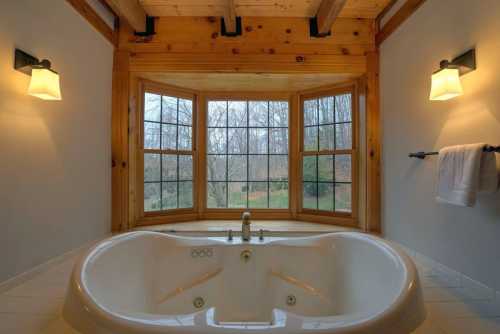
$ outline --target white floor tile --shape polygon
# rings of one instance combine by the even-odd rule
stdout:
[[[54,316],[43,316],[35,315],[17,314],[5,313],[0,315],[0,334],[39,334],[41,329],[47,326],[54,320]]]
[[[439,323],[440,327],[444,330],[446,334],[496,334],[500,333],[500,318],[456,318],[454,319],[444,319]]]
[[[25,297],[5,295],[0,295],[0,313],[11,313],[24,314],[41,315],[56,316],[60,315],[64,301],[62,298],[40,297]]]

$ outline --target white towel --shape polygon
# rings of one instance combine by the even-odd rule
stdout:
[[[498,186],[498,173],[496,165],[496,158],[495,153],[482,152],[486,144],[481,143],[477,144],[463,145],[443,148],[439,153],[438,180],[438,190],[437,201],[460,206],[471,207],[475,205],[478,192],[493,192],[497,190]]]

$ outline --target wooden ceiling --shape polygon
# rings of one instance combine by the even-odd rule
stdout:
[[[320,5],[321,0],[234,0],[235,11],[237,16],[250,17],[255,16],[278,17],[314,17]],[[149,16],[223,16],[227,7],[228,0],[138,0]],[[339,17],[356,18],[376,18],[381,11],[392,1],[390,0],[348,0],[344,7],[340,13]]]

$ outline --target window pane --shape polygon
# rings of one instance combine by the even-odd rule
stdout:
[[[250,208],[268,208],[268,186],[267,182],[249,182],[249,190],[248,199]]]
[[[178,120],[179,124],[190,125],[192,125],[193,104],[192,100],[183,99],[179,99],[179,118]]]
[[[303,181],[310,181],[314,182],[317,181],[317,156],[305,156],[303,159]]]
[[[317,151],[318,149],[318,128],[317,126],[313,126],[311,127],[306,127],[304,130],[304,150],[307,151]]]
[[[228,101],[228,127],[243,127],[247,126],[247,105],[246,101]]]
[[[280,154],[275,156],[269,156],[269,179],[273,181],[284,181],[288,180],[288,155],[281,156]]]
[[[336,149],[339,150],[348,149],[352,149],[352,134],[351,123],[345,123],[341,124],[337,124],[336,127],[336,134],[335,132],[336,140]]]
[[[207,159],[207,179],[210,181],[226,181],[226,160],[227,156],[221,155],[210,155]]]
[[[288,102],[278,101],[271,101],[269,104],[269,127],[288,127]]]
[[[335,115],[335,121],[338,122],[348,122],[352,121],[352,95],[350,94],[346,94],[342,95],[336,96]]]
[[[192,128],[189,126],[178,126],[178,132],[179,130],[178,139],[178,150],[191,150],[192,148]]]
[[[315,100],[308,100],[304,101],[304,126],[313,125],[319,124],[318,123],[318,100],[314,99]]]
[[[352,212],[351,196],[351,184],[336,184],[335,193],[335,210],[341,212],[348,212],[348,213]]]
[[[227,190],[225,182],[207,182],[207,208],[227,208],[226,198],[227,199],[226,189]]]
[[[163,96],[162,99],[162,122],[165,123],[177,123],[177,98],[175,97],[167,96]]]
[[[208,104],[208,127],[225,127],[227,124],[227,101],[210,101]]]
[[[249,101],[249,126],[262,127],[268,127],[268,101]]]
[[[326,97],[319,99],[319,120],[320,124],[329,124],[334,122],[334,97],[332,96],[330,97]]]
[[[228,146],[229,153],[247,154],[247,144],[248,140],[247,135],[247,129],[245,128],[241,128],[231,129],[232,128],[228,129],[228,140],[229,148]]]
[[[249,153],[254,153],[265,154],[267,153],[268,135],[268,129],[261,129],[251,128],[253,129],[249,129]]]
[[[156,94],[146,93],[145,92],[144,101],[144,120],[147,121],[160,122],[161,110],[161,96]]]
[[[249,155],[249,181],[267,181],[268,177],[268,155]]]
[[[351,155],[336,155],[335,158],[335,181],[340,182],[351,182],[352,180],[351,172],[352,168],[351,163]]]
[[[210,128],[208,130],[208,153],[226,153],[226,129]]]
[[[245,182],[229,182],[229,192],[228,196],[229,202],[229,208],[246,208],[247,204],[247,183]]]
[[[160,159],[160,155],[158,154],[151,154],[147,153],[145,154],[144,155],[144,180],[145,182],[149,182],[153,181],[155,182],[159,182],[161,178]]]
[[[184,182],[179,182],[179,208],[189,208],[193,207],[193,183],[190,181],[186,181]]]
[[[160,124],[147,122],[144,122],[144,148],[147,149],[160,149]]]
[[[193,172],[192,174],[193,168],[193,160],[191,155],[179,155],[179,180],[192,180],[193,178]]]
[[[334,170],[333,172],[334,164],[334,157],[329,155],[322,155],[318,157],[318,177],[319,181],[328,182],[333,182],[334,180]],[[333,199],[332,202],[333,204]]]
[[[164,210],[177,208],[177,182],[163,182],[162,185],[162,209]]]
[[[272,208],[280,209],[289,208],[288,192],[289,194],[288,186],[288,182],[270,182],[269,186],[270,188],[270,192],[269,207]]]
[[[162,181],[176,181],[177,179],[177,155],[163,155],[162,158]]]
[[[175,125],[166,124],[162,124],[162,135],[161,142],[162,149],[170,149],[175,150],[176,148],[177,132],[177,126]]]
[[[308,182],[304,182],[303,185],[303,208],[310,209],[317,209],[317,183]]]
[[[147,212],[153,211],[157,211],[161,210],[161,183],[144,183],[144,211]]]
[[[288,129],[284,128],[280,129],[270,129],[269,146],[269,151],[270,153],[279,154],[287,154],[288,152]]]
[[[322,125],[320,126],[319,127],[319,137],[320,145],[319,150],[333,150],[335,149],[334,142],[334,125]]]
[[[228,155],[228,181],[247,181],[247,156],[241,155]]]
[[[334,207],[334,184],[332,183],[319,183],[318,186],[318,209],[321,210],[329,211],[333,211]]]

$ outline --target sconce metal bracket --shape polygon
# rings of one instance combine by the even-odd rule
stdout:
[[[451,61],[445,60],[441,61],[440,65],[441,69],[448,68],[458,68],[461,76],[473,71],[477,69],[476,58],[476,49],[472,49],[455,58]]]
[[[242,21],[241,17],[236,17],[236,30],[235,32],[231,32],[227,31],[224,19],[222,16],[221,21],[221,35],[227,37],[234,37],[241,36],[242,34]]]
[[[331,30],[330,30],[326,33],[319,33],[318,26],[317,17],[313,17],[309,19],[310,37],[323,38],[331,35]]]
[[[32,75],[32,68],[45,68],[51,70],[51,64],[49,60],[45,59],[41,61],[37,58],[19,49],[15,49],[14,69],[19,71],[30,76]]]

